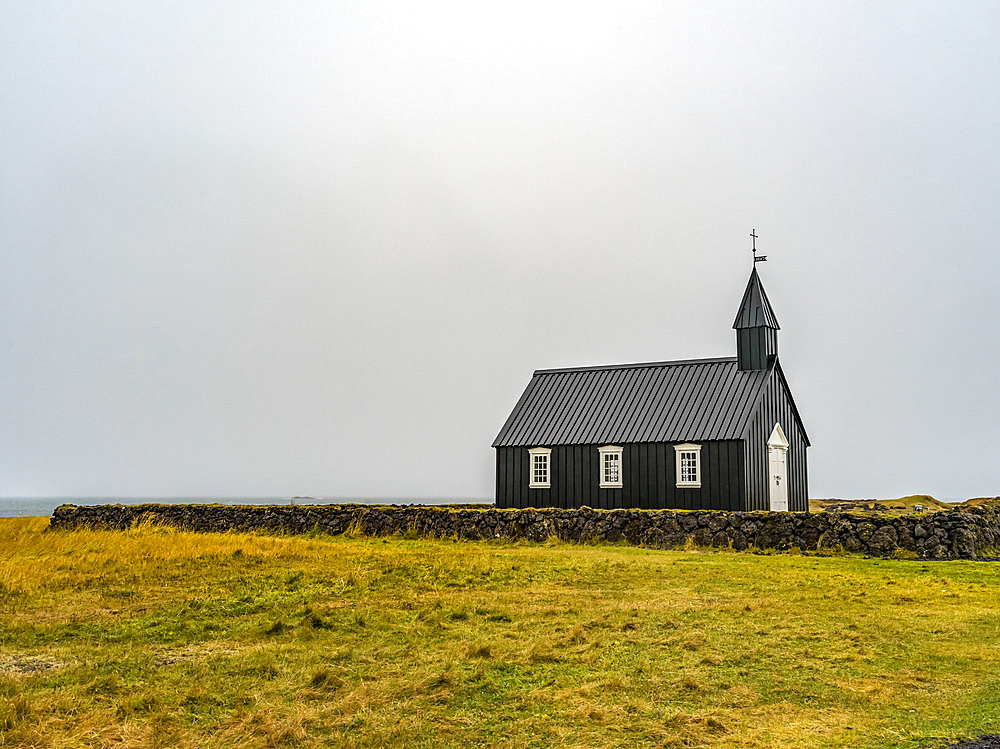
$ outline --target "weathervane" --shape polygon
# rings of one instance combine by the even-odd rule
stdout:
[[[756,243],[756,239],[758,236],[755,232],[755,228],[751,231],[752,245],[752,251],[754,255],[754,263],[767,261],[766,255],[757,256]]]

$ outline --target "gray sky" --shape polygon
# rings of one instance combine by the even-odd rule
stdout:
[[[493,496],[493,439],[535,368],[733,355],[732,324],[751,265],[748,234],[754,226],[769,260],[760,271],[779,320],[781,359],[810,435],[811,496],[886,497],[921,492],[952,499],[1000,493],[998,366],[1000,194],[1000,5],[989,3],[425,2],[416,3],[3,3],[0,52],[0,495],[140,495]]]

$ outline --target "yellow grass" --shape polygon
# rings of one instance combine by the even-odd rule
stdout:
[[[584,746],[751,747],[924,747],[999,729],[1000,567],[991,563],[878,561],[853,558],[647,550],[616,546],[540,545],[422,539],[184,533],[150,526],[123,532],[47,532],[45,519],[1,519],[0,524],[0,746],[64,747]]]

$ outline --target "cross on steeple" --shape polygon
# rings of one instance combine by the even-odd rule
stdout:
[[[755,228],[751,231],[752,245],[752,251],[754,255],[754,263],[763,262],[767,260],[766,256],[762,255],[758,257],[756,253],[756,239],[758,236],[755,232]]]

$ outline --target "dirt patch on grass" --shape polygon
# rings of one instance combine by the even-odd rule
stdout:
[[[993,734],[984,736],[978,739],[965,742],[949,746],[944,749],[1000,749],[1000,734]]]
[[[40,656],[17,654],[0,655],[0,675],[7,676],[26,676],[64,667],[69,663],[47,656]]]

